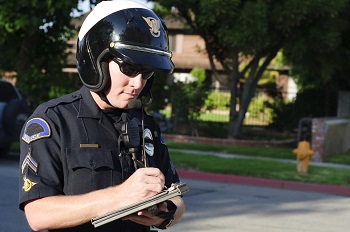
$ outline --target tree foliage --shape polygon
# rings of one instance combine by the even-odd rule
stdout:
[[[171,93],[171,91],[169,88],[169,86],[167,74],[161,73],[155,73],[154,76],[154,80],[152,84],[152,95],[153,95],[157,96],[152,98],[152,104],[151,104],[147,106],[147,110],[150,112],[158,112],[163,109],[168,105]],[[148,100],[150,99],[145,99]]]
[[[199,116],[207,98],[209,93],[210,85],[210,80],[207,75],[205,70],[200,68],[193,68],[190,74],[196,80],[191,80],[188,78],[184,81],[175,80],[172,86],[171,85],[172,91],[171,97],[172,109],[172,117],[174,125],[175,130],[176,130],[180,122],[184,124],[190,123],[193,131],[196,131],[195,121]]]
[[[350,52],[350,44],[349,40],[350,30],[350,17],[346,10],[341,10],[324,16],[314,22],[319,26],[309,29],[311,30],[305,30],[298,34],[293,34],[292,36],[300,38],[299,40],[295,39],[295,44],[288,44],[284,49],[284,54],[287,58],[287,60],[293,67],[293,75],[297,77],[298,84],[306,88],[314,88],[323,89],[324,87],[338,89],[350,89],[350,79],[348,75],[349,70]],[[349,5],[348,0],[346,9],[348,9]]]
[[[263,0],[248,0],[244,1],[236,0],[157,0],[157,2],[169,9],[174,9],[173,13],[184,18],[191,27],[195,33],[199,34],[205,41],[206,49],[214,74],[220,68],[215,66],[214,60],[218,60],[230,81],[231,97],[230,108],[229,137],[239,138],[242,134],[242,124],[250,102],[254,94],[259,80],[271,61],[275,57],[279,50],[284,49],[291,61],[297,63],[299,59],[315,60],[319,58],[313,56],[315,51],[325,51],[316,53],[322,55],[327,55],[338,47],[343,32],[347,25],[344,20],[349,4],[348,0],[337,0],[333,1],[321,0],[287,0],[283,1]],[[327,71],[323,76],[329,76],[334,67],[323,63],[324,67],[318,68]],[[244,86],[239,96],[238,83],[244,78]],[[236,110],[237,102],[241,107]]]
[[[0,5],[0,31],[1,35],[0,42],[0,49],[2,53],[0,57],[0,72],[15,71],[17,74],[17,84],[22,93],[23,93],[34,107],[40,103],[58,95],[60,95],[74,88],[79,82],[78,78],[69,78],[67,74],[62,73],[62,68],[66,66],[67,49],[68,47],[67,41],[73,37],[76,33],[76,29],[71,23],[73,9],[79,11],[78,6],[79,0],[63,0],[59,1],[45,0],[27,0],[7,1],[1,0]],[[93,3],[97,1],[89,1]]]

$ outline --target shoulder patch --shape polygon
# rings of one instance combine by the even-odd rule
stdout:
[[[22,140],[29,144],[32,142],[42,138],[49,137],[51,136],[51,130],[49,125],[44,119],[40,118],[33,118],[26,123],[24,131],[22,138]]]

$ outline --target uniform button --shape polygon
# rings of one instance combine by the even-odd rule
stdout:
[[[89,163],[91,167],[94,167],[95,165],[95,161],[94,160],[90,160]]]
[[[125,172],[128,172],[129,170],[126,166],[124,169]]]

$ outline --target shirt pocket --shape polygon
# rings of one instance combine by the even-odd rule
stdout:
[[[108,150],[99,148],[89,148],[85,149],[80,149],[76,150],[72,149],[66,149],[67,158],[67,162],[68,172],[66,186],[67,186],[66,193],[69,194],[80,194],[90,192],[94,190],[105,188],[110,186],[113,184],[113,180],[114,164],[112,156],[112,152]]]

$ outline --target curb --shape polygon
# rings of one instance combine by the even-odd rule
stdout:
[[[261,187],[276,188],[301,191],[314,192],[329,194],[344,196],[350,196],[350,187],[345,187],[341,186],[331,185],[316,184],[295,182],[291,181],[277,180],[268,179],[251,177],[238,176],[223,174],[217,174],[201,172],[180,170],[177,170],[178,174],[180,178],[184,178],[202,180],[219,182],[237,184],[258,186]]]

